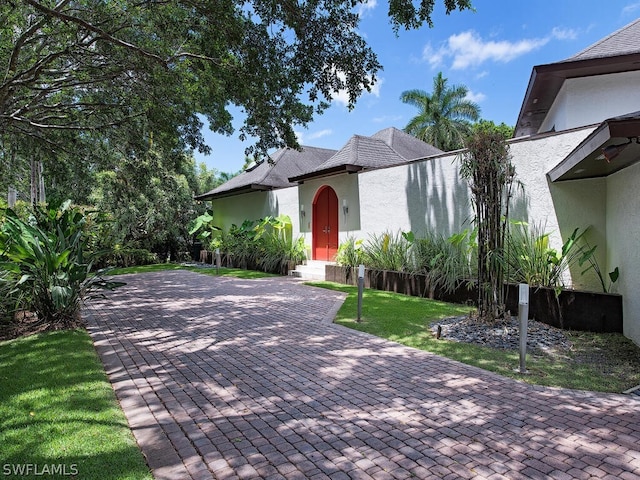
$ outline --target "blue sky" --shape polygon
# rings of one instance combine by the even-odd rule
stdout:
[[[527,2],[515,0],[473,0],[475,11],[454,12],[445,16],[442,0],[438,0],[434,18],[434,28],[424,27],[416,31],[400,31],[396,38],[388,21],[388,2],[380,0],[370,0],[362,9],[360,31],[377,54],[384,68],[372,92],[363,94],[352,111],[348,111],[342,96],[338,95],[329,109],[306,128],[295,127],[300,144],[327,148],[340,149],[353,134],[370,135],[384,128],[392,126],[402,129],[417,112],[415,108],[402,103],[399,98],[403,91],[413,89],[431,90],[434,76],[441,70],[451,84],[468,86],[470,98],[480,105],[482,118],[514,126],[533,66],[560,61],[572,56],[598,40],[640,17],[640,0],[534,0]],[[213,153],[207,157],[195,152],[196,159],[219,171],[236,172],[244,164],[244,151],[250,142],[240,142],[236,135],[229,137],[214,134],[205,128],[204,136]],[[234,122],[237,129],[243,124],[240,113],[236,112]]]

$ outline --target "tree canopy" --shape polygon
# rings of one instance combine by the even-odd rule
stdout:
[[[366,0],[326,0],[293,2],[289,0],[253,0],[249,2],[210,0],[144,0],[103,1],[99,0],[11,0],[0,5],[0,133],[38,141],[51,150],[71,147],[56,136],[61,132],[93,132],[121,126],[135,126],[140,134],[162,131],[179,133],[180,140],[190,147],[208,151],[200,132],[202,124],[195,113],[204,113],[214,131],[227,134],[233,132],[228,105],[239,106],[247,116],[239,137],[256,136],[258,150],[296,143],[292,125],[309,123],[315,113],[323,111],[337,91],[347,90],[351,106],[361,92],[371,88],[382,65],[357,30],[359,18],[355,8]],[[389,0],[389,18],[394,29],[419,27],[425,22],[430,25],[435,0],[421,0],[417,6],[410,0]],[[470,7],[470,0],[442,0],[447,12]]]
[[[206,192],[230,174],[196,169],[188,150],[210,151],[201,134],[203,114],[214,132],[233,134],[230,106],[239,106],[245,117],[238,136],[259,138],[251,154],[260,159],[270,147],[297,146],[293,127],[306,124],[323,111],[337,92],[348,91],[351,107],[360,93],[371,88],[382,65],[359,32],[358,6],[368,0],[252,0],[247,2],[211,0],[11,0],[0,2],[0,176],[0,191],[18,189],[18,199],[28,199],[30,172],[43,167],[48,199],[95,205],[114,221],[109,241],[164,253],[184,250],[187,220],[205,207],[193,203],[193,195]],[[389,20],[395,30],[429,24],[435,4],[444,5],[445,13],[470,8],[470,0],[389,0]]]
[[[401,95],[401,101],[419,108],[419,113],[409,121],[404,130],[408,133],[444,151],[454,150],[463,147],[465,138],[471,133],[472,122],[478,120],[480,116],[480,107],[474,102],[466,98],[469,90],[464,86],[450,86],[440,71],[433,81],[433,87],[432,94],[418,89],[404,91]]]

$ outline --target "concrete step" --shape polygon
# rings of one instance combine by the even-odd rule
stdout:
[[[307,262],[303,265],[297,265],[294,270],[290,271],[289,273],[291,276],[305,280],[319,280],[317,281],[325,280],[325,266],[328,264],[336,264],[333,262],[328,262],[322,261],[312,260]]]

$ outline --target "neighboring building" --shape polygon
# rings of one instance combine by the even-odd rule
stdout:
[[[589,240],[592,245],[598,245],[597,259],[604,273],[619,267],[621,276],[614,288],[623,295],[624,334],[640,345],[640,237],[640,57],[640,23],[639,19],[565,61],[534,67],[510,145],[513,163],[524,190],[512,209],[512,217],[543,225],[551,233],[551,244],[558,249],[574,229],[590,227]],[[313,259],[330,259],[341,242],[349,236],[364,238],[373,233],[402,230],[419,233],[429,230],[450,234],[467,227],[472,216],[468,185],[459,176],[458,152],[444,153],[394,128],[388,128],[370,137],[354,135],[339,152],[303,146],[303,151],[280,150],[273,157],[273,165],[265,163],[198,198],[213,200],[214,218],[225,226],[268,215],[288,214],[293,219],[294,231],[305,237]],[[593,278],[578,277],[573,279],[576,287],[597,288]]]

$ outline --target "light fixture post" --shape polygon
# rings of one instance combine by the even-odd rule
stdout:
[[[357,314],[357,322],[359,323],[361,320],[362,307],[362,303],[364,283],[364,272],[365,268],[364,265],[359,265],[358,270],[358,291]]]

